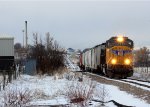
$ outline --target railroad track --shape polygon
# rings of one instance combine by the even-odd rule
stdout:
[[[127,83],[130,83],[144,87],[149,88],[150,90],[150,82],[148,81],[139,80],[135,79],[127,78],[129,79],[123,79],[119,80]]]
[[[129,84],[133,85],[134,86],[140,86],[138,87],[148,88],[149,91],[150,89],[150,81],[142,80],[134,79],[130,78],[126,79],[111,79],[105,76],[103,76],[93,73],[95,74],[92,73],[84,72],[83,74],[87,75],[85,74],[87,73],[89,75],[95,76],[93,75],[97,76],[95,77],[98,78],[96,77],[103,78],[113,81],[123,82]],[[81,71],[80,70],[80,72],[81,72]]]
[[[142,80],[134,79],[129,77],[128,79],[133,80],[139,81],[142,82],[150,83],[150,81]]]

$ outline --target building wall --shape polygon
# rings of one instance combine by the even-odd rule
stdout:
[[[14,56],[14,38],[0,38],[0,56]]]
[[[30,75],[35,75],[36,73],[36,60],[32,59],[28,59],[26,60],[24,66],[25,64],[25,69],[24,73]]]

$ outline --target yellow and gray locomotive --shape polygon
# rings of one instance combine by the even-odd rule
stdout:
[[[81,55],[80,58],[80,65],[82,69],[87,70],[88,70],[103,74],[111,78],[116,77],[120,78],[124,78],[129,77],[133,75],[133,52],[132,54],[133,47],[134,45],[132,40],[127,37],[119,36],[115,36],[117,37],[112,37],[104,43],[101,44],[89,49],[84,50]]]

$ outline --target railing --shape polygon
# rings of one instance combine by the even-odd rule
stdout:
[[[20,66],[18,65],[16,65],[16,69],[14,70],[0,70],[0,91],[3,90],[5,90],[5,88],[8,84],[9,83],[13,82],[11,81],[17,79],[20,75],[21,71],[20,70]]]

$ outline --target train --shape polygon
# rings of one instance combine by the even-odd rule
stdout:
[[[99,74],[104,75],[110,78],[124,78],[131,77],[133,74],[133,51],[134,45],[133,40],[132,40],[125,36],[119,35],[118,36],[114,36],[107,40],[103,43],[95,46],[91,48],[88,48],[84,50],[83,51],[80,55],[80,67],[82,71],[89,71],[94,72]]]
[[[12,37],[0,37],[0,72],[7,71],[9,72],[10,71],[14,69],[14,38]]]

